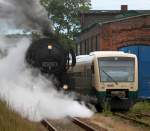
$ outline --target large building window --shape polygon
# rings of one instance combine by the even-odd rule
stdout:
[[[82,44],[84,43],[80,42],[80,46],[78,54],[81,55],[82,53]]]
[[[101,50],[100,49],[100,37],[98,33],[97,38],[97,51]]]
[[[89,44],[89,39],[85,40],[87,41],[87,47],[86,54],[89,54],[89,47],[90,49]]]
[[[100,43],[99,39],[99,35],[94,35],[96,36],[92,36],[82,41],[81,40],[80,46],[80,50],[79,48],[80,54],[89,54],[91,52],[100,50],[99,49],[99,43],[100,45],[99,41]]]
[[[84,54],[86,54],[87,47],[87,43],[85,39],[84,46]]]
[[[98,48],[98,36],[96,34],[95,39],[95,49],[97,52]]]
[[[93,37],[91,37],[90,42],[91,40],[90,45],[90,52],[94,51],[93,50]]]
[[[96,49],[96,37],[94,35],[93,40],[93,51],[97,50]]]

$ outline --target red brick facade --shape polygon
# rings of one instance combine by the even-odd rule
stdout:
[[[101,23],[98,23],[84,31],[80,34],[79,39],[79,45],[78,54],[87,54],[92,51],[99,50],[117,50],[122,47],[129,45],[141,44],[150,45],[150,14],[144,14],[142,15],[134,16],[121,19],[117,20],[109,21]],[[95,41],[93,40],[94,38],[95,40]]]
[[[103,25],[101,29],[102,30],[100,34],[101,38],[100,36],[101,41],[100,48],[102,50],[116,50],[121,47],[134,44],[146,44],[150,45],[150,15],[141,15],[143,16],[130,17],[132,18],[125,19],[118,21],[108,23],[104,24]]]

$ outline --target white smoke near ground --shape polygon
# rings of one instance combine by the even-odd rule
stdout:
[[[5,37],[1,37],[0,40],[0,99],[6,102],[9,107],[15,111],[19,113],[24,117],[30,120],[35,121],[39,121],[45,118],[60,118],[68,116],[88,117],[92,115],[92,112],[83,105],[81,105],[76,101],[60,92],[56,91],[54,85],[51,83],[50,78],[46,78],[41,75],[39,71],[35,69],[31,69],[26,63],[24,58],[26,51],[30,44],[30,40],[28,39],[9,40],[9,39]],[[1,25],[0,32],[4,33],[10,30],[16,29],[31,30],[38,30],[44,33],[51,32],[52,30],[47,17],[47,14],[41,5],[40,6],[39,0],[0,0],[0,11]]]
[[[39,73],[36,69],[32,69],[28,67],[25,61],[25,55],[26,51],[30,44],[30,40],[28,39],[24,39],[20,40],[16,43],[5,43],[7,42],[5,38],[5,37],[1,38],[0,39],[0,99],[6,102],[11,109],[21,114],[23,118],[27,118],[32,121],[39,121],[45,118],[62,118],[67,116],[86,117],[90,117],[93,113],[83,105],[81,105],[76,101],[72,100],[74,99],[67,96],[66,96],[62,93],[56,91],[54,86],[51,82],[50,79],[46,78]]]

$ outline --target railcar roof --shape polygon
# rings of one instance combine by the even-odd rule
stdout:
[[[114,56],[127,57],[136,57],[136,55],[130,53],[126,53],[122,51],[94,51],[96,52],[92,52],[88,55],[92,56],[93,55],[97,57],[104,57],[107,56],[105,57],[111,56],[109,57]]]
[[[135,59],[136,55],[128,53],[124,53],[123,51],[94,51],[96,52],[92,52],[88,55],[80,55],[76,57],[77,63],[91,63],[94,57],[118,57],[116,56],[125,57],[134,57]]]
[[[94,57],[94,55],[79,55],[81,56],[77,56],[76,59],[77,63],[91,63]]]

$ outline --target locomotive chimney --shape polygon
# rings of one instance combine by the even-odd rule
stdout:
[[[128,5],[121,5],[121,11],[123,12],[128,11]]]

